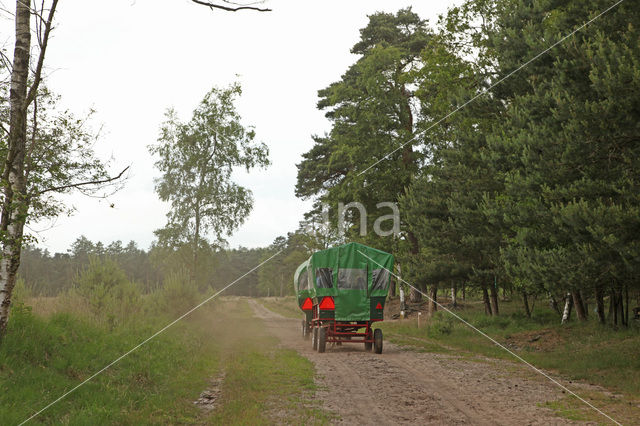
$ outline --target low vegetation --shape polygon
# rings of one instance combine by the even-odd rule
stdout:
[[[43,412],[37,419],[46,423],[86,424],[155,424],[168,423],[261,424],[285,421],[297,423],[324,423],[329,418],[311,402],[315,389],[313,364],[292,351],[278,348],[275,339],[264,334],[260,320],[254,318],[246,302],[241,299],[212,301]],[[19,289],[19,305],[13,309],[5,344],[0,347],[0,386],[11,391],[0,393],[0,419],[3,424],[17,424],[76,386],[154,333],[204,297],[197,289],[188,285],[177,276],[169,279],[161,289],[149,294],[141,294],[132,283],[110,270],[114,265],[94,261],[83,273],[76,286],[62,296],[53,298],[29,298],[24,289]],[[211,386],[211,378],[224,377],[218,388],[220,399],[211,402],[210,410],[203,410],[193,402]],[[104,280],[101,274],[106,271],[122,280]],[[124,303],[132,298],[136,303]]]

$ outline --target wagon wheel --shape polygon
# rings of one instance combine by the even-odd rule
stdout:
[[[318,352],[323,353],[324,353],[326,348],[327,328],[323,327],[321,327],[318,332],[318,340],[317,344],[318,348]]]
[[[382,353],[383,345],[383,334],[381,329],[375,329],[374,332],[374,347],[375,353],[380,354]]]
[[[370,351],[372,349],[373,345],[373,343],[371,342],[366,342],[364,343],[365,349],[366,351]],[[372,338],[370,331],[366,336],[366,339],[369,340]]]
[[[312,348],[313,350],[317,350],[318,346],[318,328],[314,326],[312,332]]]

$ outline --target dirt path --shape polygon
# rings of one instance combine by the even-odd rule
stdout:
[[[472,362],[445,355],[407,351],[385,341],[383,355],[365,351],[361,345],[327,346],[327,352],[322,354],[312,350],[310,341],[301,340],[300,321],[283,317],[253,300],[249,301],[256,315],[264,321],[268,331],[280,339],[282,345],[296,350],[316,365],[320,390],[317,394],[328,410],[339,415],[343,424],[420,424],[531,425],[572,424],[572,422],[553,416],[552,410],[539,407],[540,403],[561,398],[563,393],[551,383],[537,378],[525,379],[509,373],[496,362]],[[512,369],[514,364],[507,363]]]

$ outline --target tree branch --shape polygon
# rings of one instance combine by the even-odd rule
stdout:
[[[13,68],[13,67],[10,60],[6,54],[0,49],[0,58],[3,65],[9,72],[10,73],[12,72]]]
[[[92,185],[98,185],[113,182],[121,178],[126,171],[131,167],[127,166],[116,176],[100,180],[89,181],[76,183],[49,188],[38,192],[38,196],[39,195],[49,192],[53,192],[60,191],[65,189],[74,188],[79,188],[83,186]]]
[[[33,100],[37,92],[39,84],[41,80],[41,76],[44,60],[53,19],[57,5],[58,0],[53,0],[48,16],[47,20],[45,23],[45,28],[42,40],[38,40],[41,47],[39,55],[36,69],[32,86],[29,90],[24,106],[25,110]]]
[[[272,11],[272,9],[266,8],[261,8],[250,6],[246,6],[232,7],[211,3],[207,1],[197,0],[192,0],[194,3],[206,6],[212,9],[216,8],[217,9],[234,12],[241,10],[252,10],[262,12],[267,12]]]

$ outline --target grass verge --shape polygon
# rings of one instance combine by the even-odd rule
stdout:
[[[640,331],[637,326],[617,330],[599,324],[593,318],[583,323],[575,321],[565,325],[558,324],[557,318],[550,311],[540,310],[530,319],[519,313],[511,303],[503,303],[504,313],[498,317],[488,317],[477,311],[473,305],[456,313],[494,339],[535,366],[548,371],[576,393],[619,421],[634,423],[640,414],[640,358],[638,352],[640,345]],[[415,319],[383,322],[380,326],[388,337],[394,342],[427,351],[450,353],[469,358],[481,356],[519,362],[516,358],[446,312],[438,312],[434,318],[423,322],[419,329]],[[605,419],[576,398],[568,396],[546,405],[562,417],[574,420],[602,421]],[[505,366],[518,374],[526,374],[532,378],[546,380],[532,372]],[[581,384],[600,385],[607,391],[598,391]]]
[[[45,423],[84,424],[128,423],[132,424],[183,423],[197,421],[199,413],[191,402],[203,388],[208,372],[217,370],[217,359],[208,355],[213,351],[212,343],[204,335],[186,323],[181,323],[141,348],[42,413],[36,420]],[[55,314],[46,319],[38,317],[24,307],[15,307],[12,313],[9,331],[0,349],[0,416],[1,424],[15,424],[21,422],[139,343],[154,332],[150,326],[123,327],[111,332],[82,318],[62,313]]]
[[[260,320],[252,318],[250,309],[244,300],[221,300],[213,306],[206,306],[145,345],[38,416],[36,421],[48,424],[203,424],[327,423],[329,416],[313,404],[314,370],[311,363],[294,352],[279,348],[276,340],[263,334]],[[0,424],[18,424],[142,341],[169,321],[165,320],[125,325],[112,330],[73,314],[57,312],[44,318],[34,314],[28,307],[13,308],[8,333],[0,349]],[[206,414],[192,403],[222,370],[226,373],[218,407]]]

